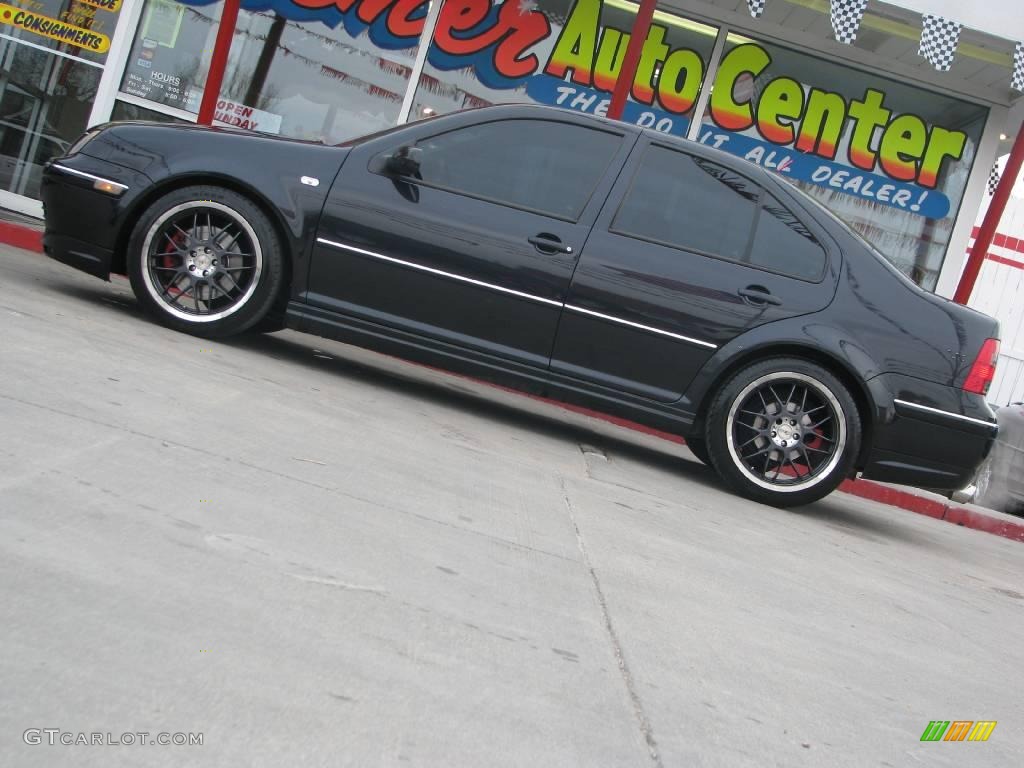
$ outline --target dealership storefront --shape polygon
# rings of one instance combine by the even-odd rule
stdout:
[[[495,103],[539,103],[601,115],[606,112],[638,8],[632,0],[448,0],[434,8],[427,0],[243,0],[228,50],[215,44],[224,0],[15,0],[0,4],[0,206],[39,215],[38,190],[42,163],[65,150],[87,126],[113,118],[196,122],[212,61],[221,52],[228,60],[213,114],[216,123],[332,144],[409,120]],[[814,25],[828,18],[826,0],[770,0],[764,19],[751,19],[744,1],[658,3],[622,119],[714,146],[783,174],[845,219],[923,287],[946,293],[953,285],[1007,117],[1010,57],[996,45],[965,44],[951,73],[927,73],[904,64],[890,41],[906,41],[909,24],[883,16],[865,16],[864,41],[843,47]],[[1005,87],[977,85],[972,78],[993,79],[1005,59]],[[796,12],[800,25],[785,23]]]

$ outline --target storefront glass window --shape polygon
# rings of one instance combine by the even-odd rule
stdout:
[[[80,59],[100,64],[105,63],[123,0],[96,0],[92,4],[78,0],[13,0],[0,6],[0,37],[27,42],[46,49],[63,52]]]
[[[553,105],[598,115],[605,115],[639,5],[625,0],[446,0],[417,90],[410,119],[496,103],[535,103]],[[686,134],[717,32],[716,28],[657,10],[623,117],[625,121],[681,136]]]
[[[215,120],[245,128],[332,144],[393,126],[397,122],[414,61],[427,3],[405,5],[414,9],[414,19],[398,30],[407,34],[394,34],[395,3],[380,11],[382,4],[355,3],[340,24],[335,10],[312,21],[299,20],[296,2],[285,0],[268,12],[240,12]],[[378,14],[371,24],[357,16],[363,4],[365,14]]]
[[[147,0],[141,16],[122,80],[120,89],[123,93],[187,112],[198,113],[223,4],[219,2],[197,5],[168,0]]]
[[[159,111],[153,110],[120,100],[117,100],[110,116],[110,121],[130,121],[135,120],[172,123],[186,123],[190,122]]]
[[[779,173],[827,206],[866,238],[919,285],[934,290],[987,115],[988,109],[781,47],[730,35],[724,50],[699,140]]]
[[[0,189],[32,198],[38,198],[42,166],[50,159],[63,153],[86,127],[120,8],[120,0],[110,0],[101,5],[55,0],[15,0],[0,6]]]
[[[428,6],[428,0],[399,3],[354,3],[346,13],[316,0],[243,0],[215,113],[215,123],[286,136],[335,143],[397,124]],[[147,0],[122,85],[124,93],[197,114],[223,3],[208,0]]]

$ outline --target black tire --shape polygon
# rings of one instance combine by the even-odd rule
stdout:
[[[685,439],[685,445],[694,455],[700,462],[711,467],[711,463],[708,455],[706,442],[703,438],[695,436],[687,436]]]
[[[754,363],[738,372],[720,389],[710,407],[706,423],[706,443],[711,464],[727,484],[743,496],[775,506],[788,507],[810,503],[827,495],[852,473],[860,447],[862,431],[860,416],[852,396],[836,376],[821,366],[799,358],[781,358]]]
[[[287,327],[285,313],[277,308],[273,308],[258,322],[251,328],[251,332],[259,334],[268,334],[277,332],[283,330]]]
[[[131,285],[139,303],[162,324],[173,329],[207,338],[223,338],[251,330],[268,316],[283,287],[284,261],[282,246],[270,220],[251,200],[233,191],[210,185],[196,185],[172,191],[151,204],[142,214],[130,235],[126,260]]]

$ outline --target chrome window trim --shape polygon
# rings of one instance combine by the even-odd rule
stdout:
[[[994,430],[998,430],[998,424],[980,419],[950,412],[940,409],[911,402],[899,399],[894,399],[895,404],[911,408],[944,416],[951,418],[977,424],[988,427]]]
[[[526,293],[434,268],[324,238],[316,237],[317,243],[385,261],[417,270],[511,295],[587,315],[710,349],[718,349],[715,344],[657,328],[576,306]]]
[[[107,183],[120,189],[122,194],[130,188],[127,185],[93,174],[75,169],[56,163],[52,163],[51,167],[61,171],[97,182]]]
[[[718,345],[660,329],[580,307],[578,306],[566,304],[565,309],[596,317],[616,323],[672,338],[692,344],[716,350]]]

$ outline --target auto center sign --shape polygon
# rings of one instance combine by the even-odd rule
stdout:
[[[943,168],[963,158],[968,140],[965,132],[929,123],[916,115],[891,111],[884,89],[868,88],[857,99],[810,86],[787,74],[769,77],[772,55],[754,41],[727,50],[719,65],[707,111],[711,121],[700,128],[699,140],[787,176],[931,218],[943,218],[951,212],[948,197],[936,190]],[[601,0],[578,0],[559,28],[529,0],[509,0],[497,5],[488,0],[445,0],[427,60],[440,71],[472,69],[481,84],[492,89],[523,89],[533,101],[601,115],[607,110],[629,31],[601,26]],[[645,44],[623,119],[667,133],[685,136],[708,64],[700,53],[688,48],[672,48],[665,42],[669,28],[654,22]],[[241,0],[248,10],[273,10],[291,20],[320,21],[333,28],[341,26],[353,37],[365,34],[379,48],[395,50],[417,46],[428,8],[428,0]],[[759,98],[752,100],[751,81],[758,82]],[[203,6],[214,0],[186,0]]]

